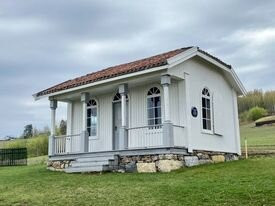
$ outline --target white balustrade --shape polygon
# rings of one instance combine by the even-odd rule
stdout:
[[[68,153],[78,153],[81,151],[80,148],[80,134],[75,134],[77,135],[69,135],[55,136],[54,139],[54,143],[55,147],[54,152],[55,155],[60,155]]]
[[[163,145],[163,130],[162,125],[155,125],[153,126],[134,127],[128,129],[128,148],[147,148],[161,146]]]

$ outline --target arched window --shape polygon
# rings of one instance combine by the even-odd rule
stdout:
[[[210,91],[206,88],[205,87],[202,91],[202,119],[203,129],[211,131],[212,130],[211,123],[211,98]]]
[[[97,136],[97,131],[98,117],[97,104],[96,100],[92,99],[87,103],[87,128],[89,136]]]
[[[117,92],[114,97],[113,100],[113,102],[120,102],[121,100],[121,96],[119,92]],[[128,100],[128,96],[126,93],[126,100]]]
[[[147,107],[148,125],[150,126],[154,125],[158,125],[162,124],[161,115],[161,97],[160,90],[156,87],[152,87],[147,93]]]

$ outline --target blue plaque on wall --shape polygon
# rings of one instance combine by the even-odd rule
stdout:
[[[197,117],[198,115],[198,111],[196,107],[192,107],[191,109],[191,113],[193,117]]]

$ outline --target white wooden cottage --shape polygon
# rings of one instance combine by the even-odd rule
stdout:
[[[74,79],[62,83],[37,93],[33,96],[36,100],[47,97],[50,101],[51,117],[51,135],[49,139],[49,160],[53,162],[57,161],[56,165],[67,172],[98,171],[120,168],[128,162],[121,164],[122,158],[136,156],[140,157],[170,154],[174,155],[193,156],[199,151],[214,152],[221,154],[240,154],[240,142],[237,101],[237,96],[245,94],[245,89],[231,66],[197,47],[187,47],[132,62],[115,66]],[[67,135],[57,137],[55,131],[57,102],[67,102]]]

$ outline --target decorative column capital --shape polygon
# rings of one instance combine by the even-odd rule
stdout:
[[[119,84],[118,90],[119,94],[124,94],[125,96],[128,92],[128,84],[121,84],[120,86]]]
[[[161,78],[161,84],[164,85],[170,85],[171,83],[171,79],[170,75],[166,74],[164,75],[162,75]]]
[[[53,111],[54,110],[57,108],[57,100],[50,100],[50,107]]]
[[[81,93],[81,102],[86,103],[88,103],[89,99],[89,93],[85,92],[86,93]]]

